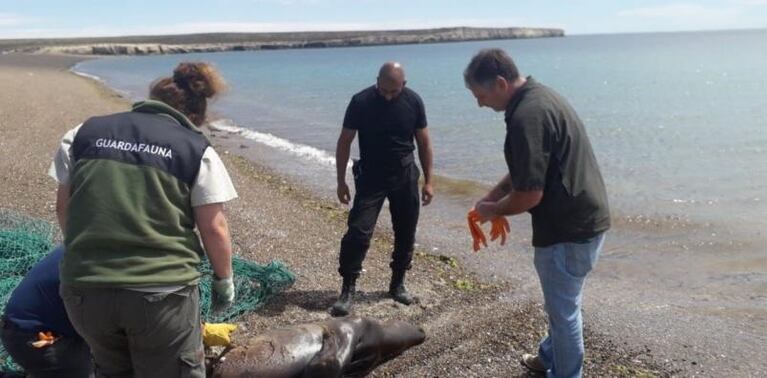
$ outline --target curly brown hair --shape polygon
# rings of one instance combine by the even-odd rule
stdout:
[[[174,69],[173,76],[158,79],[150,85],[150,98],[163,102],[184,114],[196,125],[201,126],[206,121],[207,100],[226,90],[226,84],[221,76],[211,64],[200,62],[182,62]]]

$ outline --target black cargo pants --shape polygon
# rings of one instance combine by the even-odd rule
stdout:
[[[386,169],[372,168],[361,162],[354,162],[353,169],[356,192],[348,220],[348,229],[341,242],[339,261],[339,272],[342,277],[355,279],[359,276],[384,200],[388,199],[394,235],[394,243],[390,266],[393,271],[402,271],[410,269],[420,208],[420,198],[418,184],[420,173],[412,157],[399,167]]]

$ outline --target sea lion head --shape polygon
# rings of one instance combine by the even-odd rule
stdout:
[[[381,321],[371,318],[352,318],[348,320],[362,327],[358,331],[360,331],[351,361],[343,370],[343,377],[362,377],[366,375],[378,366],[398,356],[410,348],[424,342],[426,335],[422,328],[407,322],[397,320]]]
[[[426,337],[424,330],[420,327],[407,322],[396,320],[389,320],[380,324],[383,330],[380,343],[380,347],[384,356],[388,356],[395,357],[412,347],[420,344],[424,342]]]

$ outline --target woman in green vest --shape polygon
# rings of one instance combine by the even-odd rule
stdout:
[[[61,265],[61,293],[71,322],[91,347],[98,376],[119,377],[204,377],[204,359],[201,332],[197,265],[206,253],[216,275],[213,304],[222,309],[234,300],[231,260],[231,242],[223,205],[237,196],[227,171],[218,155],[198,128],[205,122],[208,100],[224,90],[223,80],[213,67],[204,63],[180,63],[171,76],[157,80],[151,86],[149,100],[135,103],[130,111],[90,118],[65,134],[49,173],[58,181],[56,213],[65,239],[66,252]]]

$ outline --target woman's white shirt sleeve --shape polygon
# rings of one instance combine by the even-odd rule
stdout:
[[[63,136],[58,149],[50,166],[47,174],[57,181],[61,185],[65,185],[69,184],[71,169],[72,171],[72,164],[71,149],[75,136],[82,125],[81,124],[70,130]]]
[[[230,201],[238,197],[230,177],[224,165],[219,156],[212,147],[207,147],[203,154],[198,175],[192,187],[191,196],[191,204],[194,207],[215,203],[221,203]]]

